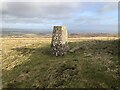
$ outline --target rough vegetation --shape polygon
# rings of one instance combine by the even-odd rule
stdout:
[[[58,57],[55,56],[50,53],[50,39],[28,39],[20,38],[22,39],[7,38],[9,39],[3,39],[3,87],[6,88],[58,88],[106,88],[117,89],[119,85],[118,86],[119,81],[118,64],[119,64],[118,59],[118,54],[120,54],[118,50],[118,43],[120,43],[120,41],[118,40],[83,40],[77,39],[79,40],[72,40],[74,41],[73,43],[71,39],[69,42],[70,49],[71,51],[66,54],[66,55]]]

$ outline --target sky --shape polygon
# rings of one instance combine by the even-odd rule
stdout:
[[[94,33],[117,33],[118,31],[118,3],[116,2],[2,2],[2,8],[0,8],[0,11],[2,11],[2,15],[0,15],[0,18],[2,18],[2,28],[14,28],[27,30],[31,30],[43,32],[47,31],[50,32],[53,30],[53,26],[66,26],[68,30],[68,32],[75,33],[87,33],[85,32]]]

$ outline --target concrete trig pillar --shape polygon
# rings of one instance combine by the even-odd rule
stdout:
[[[61,56],[65,54],[69,49],[68,44],[68,35],[67,28],[64,26],[54,26],[53,31],[52,40],[51,44],[51,48],[52,54],[56,55],[57,56]]]

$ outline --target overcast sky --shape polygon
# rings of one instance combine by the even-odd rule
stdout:
[[[3,24],[3,28],[8,28],[27,29],[32,29],[38,31],[44,32],[45,31],[52,31],[53,26],[58,25],[62,25],[67,27],[69,32],[99,32],[103,33],[114,32],[114,33],[118,32],[118,3],[108,2],[107,3],[103,2],[5,2],[1,4],[3,6],[1,10],[2,10],[3,19],[2,24]],[[2,18],[1,14],[0,17],[1,18]]]

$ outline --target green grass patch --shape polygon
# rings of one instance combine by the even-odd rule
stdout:
[[[29,87],[34,88],[81,88],[118,88],[118,81],[119,83],[118,77],[119,79],[118,72],[118,53],[119,55],[118,46],[118,40],[108,41],[99,41],[95,40],[93,41],[92,41],[70,42],[69,45],[71,49],[75,47],[75,46],[79,46],[82,47],[78,49],[73,52],[73,53],[69,52],[65,55],[63,56],[57,57],[51,54],[50,49],[50,44],[48,43],[41,43],[33,44],[29,46],[25,46],[21,47],[11,48],[11,53],[8,54],[10,55],[3,55],[3,68],[4,66],[3,73],[3,87],[6,88],[25,88]],[[9,70],[6,68],[10,68],[8,67],[11,67]],[[12,67],[11,66],[15,65]]]

